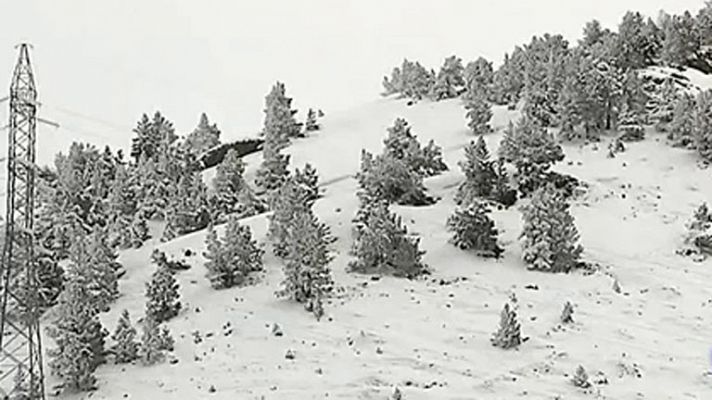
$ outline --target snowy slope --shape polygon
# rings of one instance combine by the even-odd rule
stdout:
[[[330,114],[323,121],[323,130],[289,148],[294,167],[309,161],[318,169],[325,197],[315,205],[316,211],[338,237],[333,272],[341,290],[326,308],[329,319],[318,322],[298,305],[273,297],[281,279],[281,265],[270,254],[265,257],[267,271],[256,286],[219,291],[209,288],[200,256],[187,257],[193,268],[179,274],[184,311],[168,324],[176,339],[175,364],[166,363],[151,367],[103,365],[98,371],[99,391],[65,398],[123,399],[386,399],[397,385],[407,400],[442,399],[561,399],[597,398],[570,385],[568,376],[582,363],[595,381],[598,371],[609,381],[594,388],[605,399],[708,399],[712,393],[709,353],[712,343],[709,329],[712,325],[712,262],[695,264],[674,254],[689,215],[699,202],[712,199],[709,172],[698,168],[693,154],[666,146],[658,135],[651,133],[645,142],[633,144],[615,159],[606,158],[607,140],[596,146],[566,146],[567,160],[556,168],[588,182],[589,191],[573,205],[587,260],[601,265],[598,274],[551,275],[527,271],[520,259],[519,234],[522,220],[517,208],[493,212],[506,252],[503,260],[484,260],[450,246],[444,222],[454,208],[452,196],[462,177],[456,163],[463,157],[463,147],[472,137],[465,128],[464,111],[459,101],[424,102],[408,108],[402,100],[382,99],[347,112]],[[432,138],[441,146],[451,171],[426,181],[429,190],[442,200],[430,207],[395,207],[411,231],[420,235],[433,276],[417,282],[387,277],[377,280],[345,272],[350,244],[350,221],[356,209],[355,179],[361,147],[378,152],[387,129],[399,115],[407,119],[423,143]],[[188,249],[202,253],[205,232],[198,232],[162,245],[152,242],[143,248],[120,254],[128,272],[119,283],[123,295],[102,319],[111,331],[122,308],[130,309],[135,320],[142,314],[144,285],[153,270],[147,260],[154,245],[178,256]],[[513,290],[519,299],[522,331],[530,339],[517,350],[505,351],[490,346],[489,338],[499,322],[499,312]],[[494,152],[504,126],[518,113],[496,107],[493,124],[497,132],[485,138]],[[574,326],[557,328],[560,312],[567,299],[576,305]],[[266,217],[259,216],[246,220],[259,240],[264,240]],[[248,156],[248,176],[254,173],[260,155]],[[270,326],[277,322],[286,333],[281,337],[271,336]],[[195,345],[191,334],[199,330],[204,342]],[[615,293],[610,286],[618,278],[623,293]],[[284,359],[288,348],[297,351],[295,360]],[[223,328],[228,321],[233,328],[229,335]]]

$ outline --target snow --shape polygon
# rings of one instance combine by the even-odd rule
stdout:
[[[62,398],[123,399],[386,399],[397,385],[407,400],[441,399],[592,398],[568,381],[580,363],[594,381],[602,370],[609,384],[595,384],[593,391],[608,399],[707,399],[712,391],[709,356],[712,319],[711,261],[698,264],[674,254],[684,231],[684,223],[698,203],[712,199],[709,171],[700,169],[693,153],[667,146],[660,135],[652,133],[612,159],[607,158],[607,138],[597,145],[566,145],[566,160],[555,169],[577,176],[590,186],[586,194],[572,205],[585,250],[584,259],[600,266],[598,273],[558,275],[527,271],[520,258],[519,235],[522,221],[517,207],[493,213],[505,252],[503,260],[482,259],[449,245],[444,223],[454,208],[453,196],[462,176],[456,163],[464,157],[464,145],[474,138],[466,128],[463,105],[457,100],[407,106],[404,101],[385,98],[348,111],[326,115],[321,130],[289,147],[293,167],[309,161],[318,169],[325,196],[314,207],[338,239],[332,268],[340,290],[326,307],[327,319],[318,322],[299,305],[274,297],[282,276],[280,262],[267,252],[265,274],[255,286],[217,291],[209,287],[201,255],[185,257],[193,268],[179,274],[184,311],[168,323],[176,340],[175,364],[165,363],[150,367],[104,365],[98,369],[99,387],[93,394],[66,395]],[[395,207],[412,233],[418,234],[433,276],[415,281],[385,277],[378,280],[344,271],[349,259],[351,221],[357,205],[355,179],[361,148],[378,153],[387,129],[397,117],[407,118],[422,143],[435,138],[451,171],[425,181],[431,193],[442,199],[429,207]],[[134,322],[143,314],[144,286],[153,269],[148,260],[154,246],[178,257],[187,249],[203,253],[204,230],[163,244],[151,241],[144,248],[120,254],[128,272],[120,281],[121,298],[102,319],[111,332],[123,308],[130,310]],[[518,295],[523,336],[530,338],[518,350],[501,350],[490,345],[489,338],[497,327],[500,311],[512,291]],[[495,152],[503,128],[518,112],[495,107],[492,124],[496,132],[485,137],[491,152]],[[244,220],[263,243],[267,225],[265,215]],[[575,304],[574,325],[559,327],[559,316],[567,300]],[[248,176],[253,174],[260,160],[260,154],[248,156]],[[285,333],[281,338],[271,335],[271,324],[278,323]],[[204,342],[195,345],[191,334],[199,330]],[[619,295],[611,288],[616,278],[623,290]],[[225,336],[223,326],[230,321],[234,331]],[[284,359],[289,348],[297,353],[294,360]]]

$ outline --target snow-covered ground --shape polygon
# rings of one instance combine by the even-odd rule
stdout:
[[[712,394],[710,351],[712,344],[712,262],[696,263],[676,255],[687,218],[701,201],[712,201],[711,171],[698,168],[694,154],[667,146],[661,135],[653,133],[612,160],[606,157],[608,137],[599,145],[570,145],[565,148],[567,158],[556,169],[579,177],[589,185],[587,193],[575,201],[572,207],[585,249],[584,259],[601,266],[596,274],[555,275],[527,271],[520,258],[519,234],[522,220],[518,208],[493,212],[506,253],[500,261],[482,259],[449,245],[444,222],[454,208],[452,197],[463,177],[456,163],[463,158],[463,146],[474,138],[465,127],[464,112],[459,100],[434,103],[425,101],[409,108],[402,100],[381,99],[352,110],[326,115],[322,130],[288,148],[295,167],[309,160],[319,171],[325,197],[315,204],[316,213],[334,230],[337,256],[331,266],[341,290],[326,307],[327,317],[319,323],[299,305],[274,298],[282,276],[280,261],[266,253],[266,273],[255,286],[218,291],[210,289],[200,255],[186,258],[193,268],[179,274],[184,311],[168,324],[176,340],[175,363],[166,362],[152,367],[104,365],[98,371],[98,392],[70,398],[122,399],[387,399],[397,385],[407,400],[444,399],[560,399],[593,398],[620,399],[709,399]],[[361,148],[379,152],[387,129],[397,117],[406,117],[422,142],[435,138],[451,171],[425,181],[431,193],[442,199],[428,207],[394,207],[412,232],[420,235],[433,276],[415,281],[385,277],[378,280],[344,272],[349,259],[351,220],[356,210],[355,179]],[[123,252],[120,256],[128,271],[119,283],[123,295],[102,319],[111,331],[123,307],[130,310],[134,319],[143,314],[144,286],[153,270],[148,257],[155,246],[179,257],[187,249],[203,253],[205,232],[198,232],[162,245],[152,240],[142,249]],[[530,338],[519,349],[506,351],[490,346],[489,338],[498,325],[500,311],[512,291],[519,299],[522,334]],[[518,113],[495,107],[493,122],[496,132],[485,139],[494,153],[504,127]],[[608,380],[593,387],[597,397],[569,384],[570,376],[579,364],[585,367],[593,381]],[[559,327],[559,316],[566,300],[575,304],[574,325]],[[246,220],[259,240],[264,241],[266,218],[261,216]],[[248,156],[248,175],[253,174],[260,155]],[[272,336],[271,327],[275,322],[283,328],[284,336]],[[204,340],[195,345],[192,334],[197,330]],[[294,360],[284,358],[289,348],[297,353]],[[611,288],[616,278],[623,292],[619,294]]]

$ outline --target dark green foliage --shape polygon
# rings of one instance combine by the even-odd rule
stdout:
[[[154,320],[158,323],[166,321],[176,316],[180,310],[182,306],[179,300],[179,284],[175,276],[175,272],[168,268],[159,266],[152,275],[151,281],[146,283],[146,316]]]
[[[454,214],[448,218],[447,225],[449,231],[454,232],[450,242],[462,250],[473,250],[478,256],[499,258],[503,250],[497,243],[498,230],[495,227],[494,223],[488,215],[490,211],[485,203],[477,201],[471,203],[465,208],[456,210]]]
[[[410,236],[400,217],[389,211],[388,202],[362,195],[360,208],[354,221],[354,241],[351,252],[355,259],[348,265],[352,271],[367,273],[384,273],[396,276],[412,278],[428,272],[427,266],[422,262],[422,256],[424,252],[419,249],[419,239]]]
[[[508,303],[506,303],[500,315],[500,323],[498,329],[490,340],[492,345],[504,349],[509,349],[518,347],[522,342],[520,327],[515,309],[510,307]]]
[[[547,184],[536,191],[532,196],[531,203],[522,207],[524,225],[520,236],[523,240],[523,258],[529,269],[550,272],[568,272],[579,265],[579,258],[583,248],[578,244],[579,236],[573,217],[570,213],[568,204],[560,191],[551,184]]]

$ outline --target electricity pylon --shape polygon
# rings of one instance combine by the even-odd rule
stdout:
[[[14,70],[9,97],[10,109],[6,203],[5,240],[0,267],[0,390],[4,391],[7,398],[36,399],[45,399],[41,338],[39,322],[40,315],[37,266],[35,256],[34,217],[36,166],[35,162],[36,154],[37,94],[29,56],[29,44],[20,44],[19,57]]]

